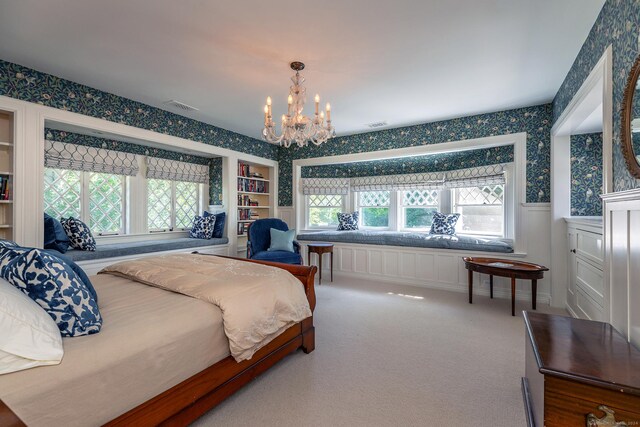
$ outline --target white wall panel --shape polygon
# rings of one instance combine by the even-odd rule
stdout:
[[[640,219],[640,189],[604,195],[605,229],[605,292],[609,292],[610,298],[610,315],[608,321],[635,345],[640,347]]]

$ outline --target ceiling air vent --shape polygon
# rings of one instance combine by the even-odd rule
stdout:
[[[183,112],[198,111],[198,109],[189,105],[183,103],[175,100],[172,100],[165,102],[164,105],[171,107],[175,109],[183,111]]]
[[[386,126],[389,124],[385,121],[378,121],[380,122],[376,122],[368,124],[366,125],[370,128],[377,128]]]

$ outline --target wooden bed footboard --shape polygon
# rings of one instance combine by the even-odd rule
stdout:
[[[287,329],[267,345],[254,354],[253,358],[238,363],[230,356],[222,360],[111,421],[105,426],[127,426],[131,425],[142,426],[186,426],[233,394],[243,386],[267,370],[280,360],[299,349],[309,354],[315,347],[315,330],[312,316]],[[229,257],[223,257],[249,262],[273,266],[289,271],[303,284],[312,312],[315,308],[316,302],[314,283],[317,267],[311,267]],[[0,399],[0,427],[21,427],[26,426],[15,413]]]

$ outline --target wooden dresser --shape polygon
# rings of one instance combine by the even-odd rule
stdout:
[[[526,330],[526,375],[521,381],[529,426],[564,427],[580,426],[595,427],[611,426],[615,427],[640,426],[640,352],[609,324],[600,322],[532,312],[524,312]]]

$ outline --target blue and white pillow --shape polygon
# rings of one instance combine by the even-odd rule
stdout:
[[[62,336],[71,337],[98,333],[102,325],[102,319],[96,301],[76,273],[64,262],[40,249],[26,248],[12,248],[6,247],[0,249],[0,276],[24,293],[41,306],[57,324]]]
[[[358,230],[359,214],[357,211],[352,213],[337,213],[337,218],[339,223],[337,230],[340,231],[347,231]]]
[[[445,214],[438,212],[434,213],[434,214],[430,231],[430,234],[434,234],[455,235],[455,230],[456,224],[460,216],[460,213],[449,214]]]
[[[86,251],[96,251],[96,242],[88,226],[81,221],[72,217],[67,218],[62,218],[61,222],[65,232],[69,238],[71,247],[75,249]]]
[[[190,237],[200,239],[211,239],[213,236],[216,218],[213,214],[208,216],[195,216],[192,228],[190,232]]]

